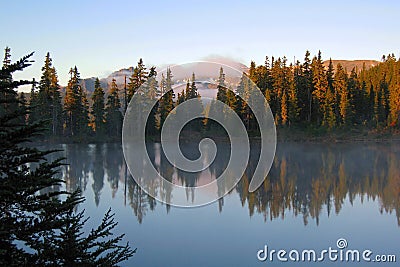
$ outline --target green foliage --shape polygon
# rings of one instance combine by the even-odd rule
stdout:
[[[223,71],[223,69],[221,66],[219,76],[217,83],[218,81],[218,87],[217,85],[218,90],[217,95],[217,100],[222,101],[220,102],[226,103],[227,101],[227,90],[228,92],[225,82],[225,75]]]
[[[42,120],[46,121],[48,128],[47,134],[49,134],[53,136],[57,136],[63,134],[63,123],[61,97],[60,91],[60,87],[58,83],[58,79],[55,68],[52,65],[52,60],[49,53],[47,53],[44,66],[42,68],[42,75],[40,80],[38,84],[39,86],[39,91],[33,97],[31,108],[31,115],[33,118],[31,121],[41,118]]]
[[[70,79],[67,86],[66,91],[66,95],[64,101],[65,123],[65,135],[71,137],[78,139],[84,138],[88,136],[90,130],[89,127],[89,106],[86,93],[82,87],[80,83],[80,75],[76,66],[70,69]]]
[[[156,77],[157,74],[153,66],[150,71],[149,76],[146,82],[142,85],[141,90],[142,102],[144,106],[150,107],[159,96],[160,94],[160,89]],[[159,102],[157,102],[152,108],[149,113],[146,123],[147,124],[146,129],[146,135],[154,137],[158,133],[157,112],[159,108]]]
[[[183,91],[178,95],[178,105],[183,102],[192,99],[197,99],[197,100],[190,108],[191,110],[197,114],[201,114],[203,111],[203,105],[201,99],[200,101],[200,96],[197,90],[195,73],[192,73],[191,83],[188,79],[186,86],[185,91],[181,90]],[[204,126],[203,121],[200,119],[194,119],[187,127],[186,125],[187,130],[199,132],[203,130]],[[187,112],[183,110],[182,112]]]
[[[43,238],[37,247],[32,247],[37,250],[37,260],[40,265],[73,266],[117,266],[117,264],[130,258],[137,250],[131,250],[128,243],[123,246],[118,244],[124,238],[124,234],[114,237],[112,231],[117,225],[114,219],[114,214],[112,214],[110,209],[105,214],[100,225],[96,229],[92,229],[88,235],[84,236],[83,228],[88,219],[84,219],[84,210],[76,214],[71,208],[59,214],[63,224],[57,232]]]
[[[307,50],[303,64],[297,61],[294,65],[287,66],[285,57],[276,59],[272,58],[271,65],[267,60],[264,65],[256,66],[254,62],[250,65],[249,76],[265,94],[267,100],[275,117],[276,124],[289,126],[295,124],[304,127],[305,125],[330,129],[338,127],[352,127],[359,125],[373,127],[399,127],[400,101],[400,62],[392,55],[385,56],[383,62],[367,70],[364,66],[360,72],[355,68],[351,70],[350,75],[339,63],[335,70],[331,59],[327,68],[323,64],[321,52],[311,60]],[[251,112],[245,109],[245,105],[239,98],[237,102],[240,107],[236,110],[247,125],[251,119]],[[236,91],[238,96],[245,95],[245,84],[241,81]]]
[[[96,78],[95,83],[95,89],[92,95],[92,103],[93,101],[91,114],[92,116],[92,121],[94,130],[97,137],[104,137],[105,131],[105,115],[104,90],[101,86],[98,78]]]
[[[174,97],[174,93],[172,87],[173,83],[172,78],[173,77],[170,68],[168,68],[166,74],[166,78],[162,73],[162,76],[160,84],[161,94],[162,96],[159,102],[159,111],[158,111],[160,115],[160,128],[161,130],[162,126],[168,115],[173,109],[174,107],[174,103],[173,99]]]
[[[297,61],[290,65],[285,57],[266,59],[263,65],[257,65],[252,60],[248,74],[244,74],[236,89],[227,84],[223,68],[220,68],[217,83],[217,99],[236,111],[249,132],[257,131],[258,125],[252,112],[247,103],[252,100],[251,92],[254,83],[264,94],[275,117],[275,122],[278,126],[303,128],[309,126],[329,129],[362,126],[368,128],[400,128],[400,62],[392,55],[385,56],[383,62],[367,70],[365,64],[361,70],[354,68],[349,72],[340,65],[334,66],[330,58],[327,68],[320,52],[311,59],[310,51],[306,51],[303,62]],[[106,112],[104,91],[98,78],[95,82],[95,89],[91,97],[92,103],[90,114],[86,90],[82,86],[77,67],[71,69],[63,105],[61,103],[60,89],[56,72],[48,52],[45,59],[40,81],[32,84],[31,96],[28,104],[31,110],[27,119],[29,123],[42,119],[47,121],[48,130],[47,135],[67,137],[67,140],[80,141],[120,140],[122,125],[122,116],[119,90],[115,80],[110,86]],[[140,58],[127,86],[127,101],[143,86],[140,98],[151,100],[162,95],[163,96],[151,112],[147,126],[147,133],[152,136],[157,135],[167,116],[175,106],[174,99],[178,105],[189,99],[199,98],[194,73],[188,82],[186,88],[179,93],[176,98],[172,89],[172,73],[168,68],[166,77],[162,76],[160,84],[156,81],[157,72],[154,66],[148,70]],[[14,102],[12,94],[2,93],[2,99],[10,98],[11,102],[0,105],[0,114],[17,109],[19,104]],[[3,66],[10,64],[10,50],[6,48]],[[215,113],[214,101],[206,108]],[[211,129],[214,122],[205,120],[208,124],[206,128]],[[132,112],[140,112],[140,107],[132,107]],[[202,101],[193,108],[202,109]],[[200,122],[195,128],[199,130],[204,128]]]
[[[0,115],[0,258],[1,266],[102,266],[114,266],[132,256],[135,251],[131,250],[128,244],[124,246],[119,245],[122,236],[110,238],[111,231],[116,225],[110,212],[106,214],[100,226],[85,237],[82,228],[84,224],[83,213],[74,214],[75,206],[83,201],[79,191],[69,193],[59,189],[64,181],[56,177],[63,159],[48,161],[46,157],[55,151],[41,151],[33,147],[29,147],[25,144],[42,133],[47,127],[40,121],[27,123],[25,119],[30,111],[23,101],[22,97],[18,98],[16,90],[20,85],[26,85],[34,82],[28,81],[13,81],[12,74],[16,71],[21,71],[31,64],[30,58],[33,53],[12,64],[6,56],[7,62],[0,70],[0,94],[8,96],[0,99],[0,103],[3,111]],[[17,104],[16,109],[10,109],[9,104]]]
[[[138,61],[137,67],[134,68],[134,71],[132,75],[129,79],[130,81],[128,84],[128,102],[129,102],[135,93],[146,80],[148,76],[145,65],[144,64],[142,58]]]
[[[113,138],[119,138],[122,131],[122,123],[123,119],[121,111],[121,106],[119,98],[119,90],[115,79],[113,79],[110,87],[109,94],[107,100],[105,112],[105,117],[108,137]]]

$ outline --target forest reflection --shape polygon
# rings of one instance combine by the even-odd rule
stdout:
[[[319,219],[323,212],[329,216],[333,213],[339,214],[346,201],[352,203],[358,197],[363,201],[369,199],[379,202],[380,213],[394,213],[400,227],[400,147],[396,144],[330,144],[280,143],[270,173],[260,188],[254,193],[248,193],[250,178],[257,164],[257,145],[253,145],[250,159],[247,170],[238,184],[229,194],[238,194],[243,208],[247,208],[251,217],[256,213],[261,214],[265,221],[283,218],[289,214],[302,217],[306,226],[311,218],[319,225]],[[66,190],[73,190],[80,187],[85,195],[86,190],[93,190],[95,204],[99,206],[105,186],[110,187],[113,199],[118,191],[123,192],[124,198],[122,205],[130,205],[138,222],[142,222],[147,213],[153,211],[157,205],[162,205],[144,192],[131,177],[125,163],[121,145],[115,144],[103,144],[81,145],[63,145],[63,156],[67,158],[68,165],[63,167],[61,174],[66,181]],[[161,175],[174,183],[191,187],[208,183],[220,175],[227,165],[229,158],[229,146],[223,145],[218,147],[218,154],[213,164],[201,173],[188,173],[175,169],[165,157],[158,143],[148,145],[149,156]],[[150,179],[152,183],[148,188],[159,194],[160,198],[168,201],[173,195],[171,187],[161,181]],[[196,145],[186,144],[182,147],[185,155],[196,159],[198,151]],[[196,196],[195,189],[188,189],[187,194],[187,202],[193,201]],[[224,200],[222,197],[218,202],[219,211],[223,212]],[[163,204],[168,213],[171,207]],[[218,184],[218,191],[225,185]]]

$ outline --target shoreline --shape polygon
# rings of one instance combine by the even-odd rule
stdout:
[[[317,143],[321,144],[328,143],[400,143],[400,133],[390,134],[368,134],[356,135],[358,134],[350,135],[335,134],[313,135],[299,135],[299,131],[292,134],[280,134],[277,130],[277,136],[276,143]],[[26,144],[42,145],[81,144],[122,144],[122,139],[104,140],[105,141],[97,140],[73,140],[66,138],[58,138],[54,139],[46,139],[32,140]],[[197,142],[202,139],[207,137],[219,142],[229,142],[229,138],[222,136],[201,135],[199,134],[193,135],[192,133],[191,138],[180,138],[181,142],[187,143],[192,142]],[[249,141],[254,143],[261,142],[261,138],[258,136],[250,136]],[[160,143],[160,138],[156,138],[152,137],[145,141],[148,142]]]

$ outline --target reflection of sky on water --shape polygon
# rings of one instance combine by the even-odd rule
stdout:
[[[83,187],[86,202],[80,206],[91,218],[90,222],[98,222],[106,210],[111,206],[119,222],[118,231],[126,233],[126,237],[139,251],[130,262],[135,266],[259,266],[255,253],[266,244],[274,249],[322,249],[335,246],[336,240],[341,237],[346,238],[350,248],[372,250],[376,253],[398,253],[399,227],[400,187],[400,150],[397,144],[337,144],[333,145],[303,144],[278,144],[278,150],[273,167],[267,180],[255,194],[250,194],[246,191],[249,182],[246,174],[232,192],[221,200],[201,208],[187,209],[170,207],[153,200],[137,187],[126,172],[120,145],[64,145],[70,166],[63,170],[69,188]],[[197,181],[210,179],[209,173],[218,172],[218,165],[197,177]],[[163,166],[160,156],[156,156],[155,165]],[[179,172],[164,167],[164,170],[178,176]],[[305,265],[286,263],[291,266],[309,266]],[[177,178],[178,183],[184,181],[183,177]]]

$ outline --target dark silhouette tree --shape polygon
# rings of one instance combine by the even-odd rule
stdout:
[[[98,78],[96,78],[95,83],[95,87],[94,91],[92,95],[92,103],[93,101],[91,115],[92,113],[92,122],[96,137],[100,138],[104,137],[105,131],[105,111],[104,94],[104,90],[101,86],[100,82]]]
[[[45,158],[55,151],[42,151],[25,144],[32,139],[41,134],[46,128],[42,121],[27,123],[21,118],[29,114],[29,110],[17,97],[16,88],[33,82],[24,80],[16,81],[12,80],[12,74],[17,71],[21,71],[31,64],[30,58],[33,52],[14,63],[9,63],[0,69],[0,94],[9,96],[0,100],[1,105],[15,105],[19,108],[12,110],[8,109],[0,115],[0,262],[0,266],[59,266],[115,266],[120,262],[132,256],[134,252],[128,245],[119,245],[122,235],[111,238],[111,231],[116,225],[110,212],[107,213],[99,227],[91,231],[87,236],[83,236],[82,228],[86,221],[83,217],[83,213],[74,214],[75,206],[85,200],[80,195],[79,190],[71,193],[60,190],[47,190],[51,188],[58,188],[64,181],[56,177],[58,169],[62,163],[62,158],[51,162]]]
[[[110,87],[109,94],[107,100],[105,112],[105,117],[107,128],[107,132],[110,138],[119,138],[122,130],[122,121],[123,119],[121,111],[121,106],[119,98],[119,90],[115,79],[113,79]]]
[[[82,87],[80,83],[81,83],[80,75],[76,66],[70,69],[70,79],[67,86],[66,91],[66,95],[64,101],[65,123],[66,124],[65,133],[67,136],[76,138],[81,139],[87,136],[89,132],[89,109],[87,97],[86,93]]]
[[[63,131],[63,126],[62,107],[61,100],[60,87],[58,83],[58,79],[56,71],[52,64],[52,60],[49,53],[47,53],[45,60],[44,66],[42,68],[42,75],[40,80],[38,84],[39,89],[37,94],[36,105],[33,109],[32,112],[33,117],[39,118],[46,120],[48,127],[48,134],[55,136],[62,135]]]

